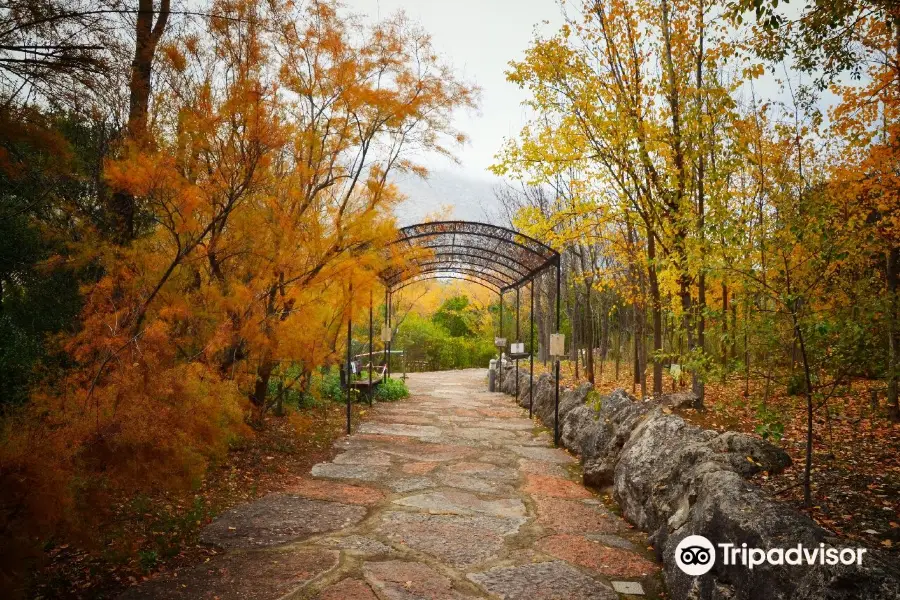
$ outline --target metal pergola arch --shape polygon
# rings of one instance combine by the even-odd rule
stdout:
[[[409,286],[422,281],[437,279],[450,279],[470,282],[485,288],[499,295],[500,291],[496,286],[476,276],[470,275],[464,272],[454,271],[433,271],[428,273],[421,272],[399,284],[391,289],[391,293],[397,292]]]
[[[385,325],[391,326],[391,294],[417,282],[432,279],[455,279],[468,281],[496,292],[499,297],[499,338],[504,340],[503,299],[505,293],[514,289],[516,300],[516,338],[520,340],[520,289],[530,283],[529,370],[530,375],[529,398],[529,416],[532,416],[533,400],[534,300],[534,278],[553,267],[556,272],[556,332],[560,327],[561,260],[559,253],[542,242],[509,228],[484,223],[454,220],[415,224],[402,228],[389,249],[394,265],[385,269],[379,274],[385,286]],[[347,434],[351,428],[351,386],[349,380],[351,368],[352,315],[347,324]],[[559,443],[558,406],[559,402],[560,361],[555,357],[555,376],[554,443]],[[373,298],[370,292],[369,321],[369,388],[372,384],[373,318]],[[391,341],[385,343],[386,377],[391,377],[388,358],[391,349]],[[516,368],[516,398],[519,396],[519,358],[515,358]],[[501,368],[504,346],[499,346]]]
[[[391,244],[399,255],[407,257],[401,265],[385,269],[380,276],[389,290],[416,274],[421,267],[443,267],[446,272],[456,272],[463,268],[485,275],[496,283],[500,293],[524,286],[538,274],[559,264],[559,253],[542,242],[509,228],[485,223],[453,220],[422,223],[401,228],[398,236]]]
[[[519,301],[521,288],[530,283],[530,353],[529,416],[532,416],[533,400],[534,300],[534,278],[553,267],[556,271],[556,333],[560,332],[560,307],[561,261],[559,252],[540,241],[509,228],[478,222],[451,220],[416,224],[401,228],[397,237],[390,245],[394,256],[399,258],[399,265],[386,268],[379,274],[385,286],[385,323],[390,326],[390,310],[392,294],[416,282],[433,279],[456,279],[470,281],[498,293],[500,315],[499,338],[504,339],[503,298],[506,292],[514,290],[516,298],[516,339],[520,337]],[[559,443],[558,405],[559,400],[560,361],[555,357],[555,376],[554,443]],[[516,357],[516,399],[519,395],[518,360]],[[370,349],[372,344],[371,309],[370,305]],[[502,366],[503,348],[499,347],[500,355],[498,364]],[[390,351],[391,342],[386,342],[385,357]],[[348,434],[350,397],[348,392]]]

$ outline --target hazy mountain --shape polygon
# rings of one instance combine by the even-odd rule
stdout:
[[[427,180],[413,175],[402,174],[394,180],[400,190],[408,198],[396,210],[399,226],[421,222],[427,218],[439,215],[443,218],[497,223],[499,204],[493,193],[494,187],[500,183],[499,179],[493,181],[487,178],[478,178],[461,173],[444,170],[435,170],[430,172]]]

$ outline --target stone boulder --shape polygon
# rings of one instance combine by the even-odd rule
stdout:
[[[879,554],[870,552],[861,566],[762,565],[750,570],[745,566],[724,566],[720,555],[714,569],[705,577],[688,577],[675,564],[674,553],[679,541],[688,535],[702,535],[715,543],[731,542],[764,549],[803,546],[809,549],[838,542],[801,512],[776,501],[745,479],[762,471],[778,473],[791,463],[785,452],[756,437],[734,432],[719,433],[698,428],[657,406],[646,412],[631,431],[615,465],[613,493],[626,518],[649,534],[665,565],[666,580],[673,598],[841,598],[897,598],[900,572]]]
[[[698,398],[692,391],[682,391],[662,395],[659,399],[659,404],[673,408],[687,408],[694,407]]]
[[[695,401],[691,394],[669,395],[655,401],[639,402],[620,389],[602,398],[589,398],[591,387],[587,383],[575,390],[560,390],[561,444],[581,456],[585,483],[597,486],[613,485],[613,493],[627,519],[648,533],[665,566],[666,581],[671,597],[680,600],[799,598],[804,600],[869,598],[883,600],[900,598],[900,570],[894,561],[879,551],[868,550],[861,565],[761,565],[754,567],[724,565],[719,555],[711,572],[699,578],[686,575],[675,565],[674,554],[678,543],[688,535],[703,535],[715,544],[729,542],[763,549],[796,547],[799,543],[809,550],[821,547],[854,547],[837,539],[800,512],[771,498],[747,479],[760,472],[778,473],[791,464],[784,451],[754,436],[729,431],[720,433],[691,425],[672,412],[670,407],[689,406]],[[549,428],[553,426],[554,379],[546,373],[535,380],[533,410]],[[519,404],[528,407],[528,378],[520,382]],[[509,379],[515,392],[514,369]]]
[[[500,386],[500,391],[507,394],[512,395],[515,393],[515,368],[505,361],[501,369]]]
[[[548,428],[553,428],[556,409],[555,382],[549,376],[546,382],[546,390],[539,390],[540,401],[535,403],[533,410],[535,415],[537,415]],[[587,395],[592,390],[592,386],[586,383],[574,389],[560,389],[559,396],[559,418],[561,427],[567,414],[572,410],[584,405]]]
[[[621,450],[633,429],[643,416],[654,405],[635,401],[624,390],[618,389],[607,396],[598,398],[596,407],[592,404],[584,404],[567,413],[562,423],[561,441],[565,447],[577,453],[582,457],[584,480],[586,484],[601,487],[612,484],[614,471]]]
[[[678,543],[688,535],[703,535],[714,543],[729,542],[762,549],[795,547],[799,544],[810,550],[825,547],[855,547],[855,543],[843,543],[803,514],[774,500],[756,486],[746,481],[733,471],[722,470],[706,473],[693,487],[687,519],[681,526],[654,542],[662,551],[667,586],[672,597],[678,599],[732,598],[737,599],[774,598],[811,600],[830,599],[850,600],[860,598],[883,600],[900,597],[900,573],[895,562],[879,552],[867,551],[861,565],[757,565],[752,570],[743,565],[725,565],[718,548],[715,565],[709,573],[700,577],[687,576],[676,566],[674,554]]]
[[[529,402],[535,402],[534,397],[530,396],[531,388],[531,384],[528,372],[525,369],[520,375],[520,391],[518,401],[518,405],[527,409],[529,406]],[[539,389],[540,379],[542,376],[546,378],[550,376],[544,374],[542,375],[536,375],[534,381],[534,390],[533,394],[539,394]]]
[[[547,427],[553,428],[556,400],[555,380],[550,374],[544,373],[535,378],[533,396],[529,397],[530,386],[528,369],[520,365],[519,372],[519,391],[518,404],[527,409],[531,400],[533,413],[538,416]],[[592,386],[587,382],[574,389],[560,389],[559,402],[559,416],[561,428],[565,417],[570,411],[584,405],[588,394],[593,390]],[[516,395],[516,371],[514,363],[505,363],[501,372],[501,391],[509,395]]]
[[[527,369],[520,366],[519,373],[519,392],[518,405],[527,409],[531,400],[535,413],[538,414],[538,407],[545,411],[548,404],[552,412],[554,390],[552,377],[546,373],[535,376],[533,397],[529,397],[530,388],[529,373]],[[504,366],[502,381],[502,391],[510,395],[515,395],[515,366]]]
[[[516,391],[516,370],[514,362],[505,362],[501,373],[500,386],[500,391],[509,395],[515,395]],[[520,365],[518,371],[520,402],[522,394],[526,394],[529,386],[529,373],[527,365]]]
[[[668,414],[658,405],[645,413],[629,432],[626,442],[621,448],[614,472],[614,493],[627,517],[642,529],[652,533],[667,525],[677,528],[686,517],[683,508],[697,483],[708,473],[720,471],[731,471],[742,477],[749,477],[761,471],[779,473],[792,462],[785,452],[760,439],[734,432],[719,433],[691,425],[675,414]]]

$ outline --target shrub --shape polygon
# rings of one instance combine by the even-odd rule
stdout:
[[[138,553],[140,568],[146,573],[151,572],[157,565],[159,561],[159,554],[154,550],[140,550]]]
[[[433,321],[411,313],[403,323],[403,327],[397,332],[396,347],[405,349],[407,365],[410,370],[444,370],[487,366],[489,359],[496,357],[496,350],[493,346],[493,336],[480,333],[466,336],[455,337],[443,326]],[[392,359],[394,372],[400,366]]]
[[[398,400],[409,396],[409,392],[405,382],[401,379],[392,378],[383,380],[376,388],[375,395],[375,399],[379,401],[388,402]]]
[[[337,402],[343,402],[346,397],[346,392],[341,386],[339,369],[334,368],[330,368],[319,378],[315,376],[313,386],[318,392],[318,396],[322,399]]]
[[[755,432],[764,439],[772,439],[778,442],[783,436],[785,427],[782,416],[765,405],[761,403],[756,406],[756,417],[759,422],[755,428]]]
[[[307,375],[302,373],[300,365],[291,365],[285,369],[274,372],[269,380],[268,393],[268,398],[275,399],[281,390],[283,397],[283,402],[285,406],[297,409],[313,408],[319,405],[320,399],[315,393],[303,388],[301,378]],[[285,389],[281,389],[281,384],[285,384]]]

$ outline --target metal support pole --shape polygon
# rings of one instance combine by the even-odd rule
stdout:
[[[559,425],[558,421],[559,403],[560,373],[560,357],[556,356],[555,373],[556,377],[555,389],[554,426],[554,444],[558,446],[559,442]],[[557,256],[556,273],[556,333],[559,333],[561,325],[561,259]]]
[[[372,374],[373,366],[373,290],[370,289],[369,321],[369,340],[368,373],[368,386],[369,404],[371,405],[373,401]]]
[[[530,354],[530,371],[529,404],[529,418],[531,418],[533,413],[533,378],[534,356],[534,287],[535,281],[533,278],[531,282],[530,305],[530,344],[529,348]]]
[[[386,287],[385,292],[384,315],[384,326],[386,327],[388,323],[389,292],[389,291]],[[388,343],[383,341],[384,347],[384,362],[387,366],[388,358]]]
[[[391,330],[391,341],[387,343],[387,351],[386,374],[386,378],[389,379],[391,373],[390,369],[390,365],[392,342],[393,335]],[[388,294],[388,315],[387,320],[388,328],[391,329],[392,310],[392,294]]]
[[[498,353],[499,353],[497,365],[497,379],[498,391],[502,391],[502,378],[503,370],[502,366],[503,348],[498,346]],[[500,305],[499,310],[500,321],[499,328],[499,337],[503,338],[504,325],[503,320],[503,293],[501,289],[499,293],[499,301]]]
[[[518,286],[516,289],[516,343],[518,344],[520,340],[520,290]],[[517,404],[519,397],[519,359],[516,357],[515,364],[516,390],[515,396]]]
[[[504,329],[503,324],[503,291],[500,292],[499,301],[500,305],[499,310],[499,337],[503,338],[503,333]]]
[[[352,358],[351,354],[352,338],[352,281],[349,285],[348,319],[347,330],[347,366],[346,370],[347,376],[346,416],[346,429],[348,436],[351,432],[351,403],[352,379],[351,364]]]

